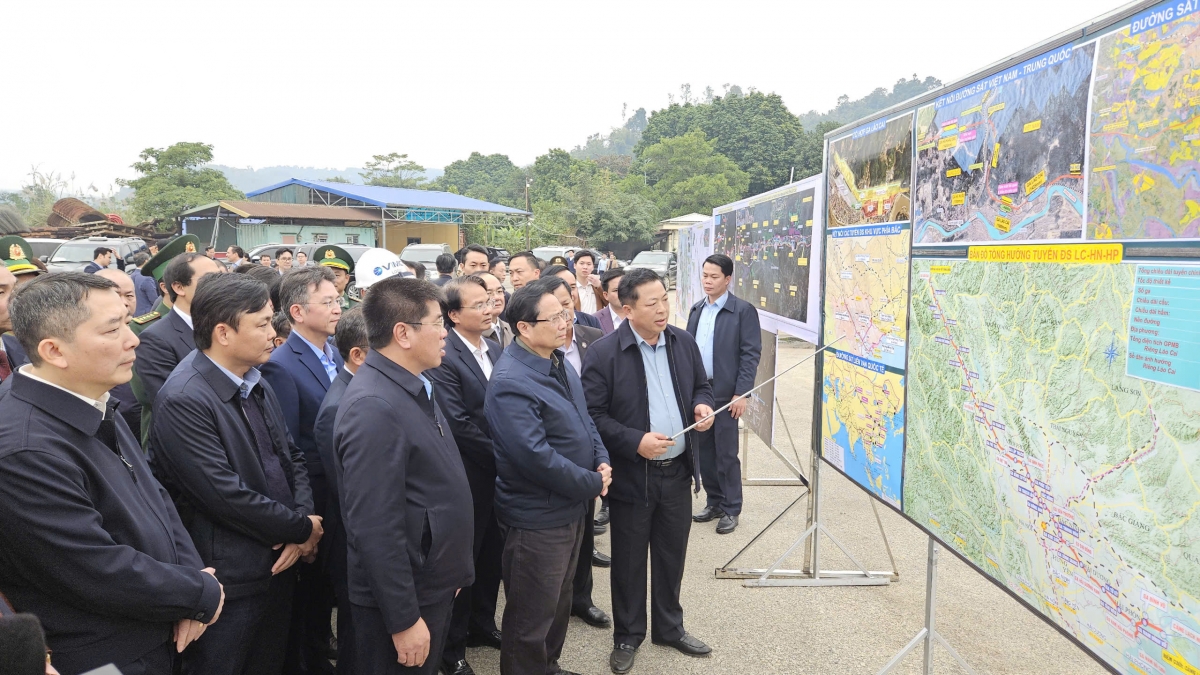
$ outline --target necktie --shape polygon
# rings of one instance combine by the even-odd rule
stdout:
[[[7,379],[11,374],[12,370],[5,351],[0,350],[0,381]]]

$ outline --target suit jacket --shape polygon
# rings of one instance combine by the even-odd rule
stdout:
[[[637,453],[637,449],[644,435],[651,430],[645,370],[640,350],[630,324],[627,320],[615,332],[593,344],[588,358],[584,363],[583,381],[590,413],[605,444],[611,453],[614,479],[610,491],[610,499],[631,502],[646,498],[648,461]],[[660,340],[665,340],[677,402],[685,428],[694,423],[694,407],[701,404],[715,405],[695,340],[681,329],[668,325]],[[694,459],[699,435],[693,430],[686,434],[687,448],[682,456],[692,470],[696,491],[700,489],[699,466]]]
[[[142,405],[142,438],[147,437],[152,423],[152,414],[157,394],[173,370],[195,347],[193,330],[177,312],[170,309],[163,318],[155,322],[139,334],[140,343],[136,349],[136,359],[133,370],[137,383],[131,383],[132,390]]]
[[[568,389],[552,374],[553,362],[529,351],[518,341],[514,341],[497,363],[488,388],[485,412],[492,433],[497,469],[495,505],[498,520],[508,526],[524,529],[542,529],[561,526],[581,519],[586,512],[585,503],[600,494],[603,482],[595,468],[609,461],[608,453],[588,413],[582,385],[571,367],[563,362]],[[562,353],[556,350],[555,358],[562,360]]]
[[[64,672],[82,672],[111,662],[129,663],[170,640],[174,623],[185,618],[208,622],[217,610],[221,591],[214,577],[200,571],[204,566],[167,493],[151,473],[135,437],[110,404],[103,414],[71,393],[18,373],[0,386],[0,504],[0,590],[18,610],[39,616],[56,663]],[[116,452],[96,436],[105,414],[114,420]]]
[[[329,377],[316,354],[297,332],[293,330],[285,343],[273,351],[269,361],[260,368],[265,380],[269,382],[279,401],[289,431],[295,443],[304,455],[310,477],[325,476],[314,435],[313,428],[320,406],[331,384]],[[334,348],[334,362],[340,371],[344,363]]]
[[[14,335],[10,333],[5,333],[0,338],[3,342],[4,350],[12,372],[16,372],[20,367],[29,363],[28,358],[24,349]]]
[[[453,275],[449,275],[439,274],[440,275],[431,282],[438,286],[443,286],[447,283],[454,278]]]
[[[604,332],[600,329],[582,325],[574,325],[572,328],[573,338],[580,353],[580,361],[581,365],[586,362],[586,358],[593,343],[604,337]]]
[[[139,268],[134,268],[128,273],[133,281],[135,286],[137,301],[135,316],[140,316],[152,311],[159,298],[156,283],[152,277],[143,275]]]
[[[599,310],[592,315],[598,322],[604,335],[607,335],[615,331],[613,320],[610,310],[607,306],[604,308]]]
[[[608,304],[607,300],[603,292],[598,288],[589,284],[584,291],[578,291],[579,293],[590,292],[594,294],[597,309],[601,309],[606,308]],[[581,302],[576,300],[575,307],[577,313],[581,308]],[[588,313],[593,315],[596,313]]]
[[[750,303],[735,296],[730,292],[725,304],[716,317],[713,336],[713,371],[712,386],[714,399],[720,405],[727,403],[735,396],[743,394],[753,389],[761,353],[761,336],[758,312]],[[688,317],[687,332],[694,337],[698,334],[699,320],[707,298],[693,304]]]
[[[82,271],[88,274],[93,274],[105,268],[102,267],[94,261],[90,261],[85,267]]]
[[[508,345],[511,344],[514,337],[510,326],[507,321],[502,318],[498,324],[499,328],[494,328],[483,335],[486,337],[499,344],[502,350],[507,348]]]
[[[490,429],[484,411],[488,381],[469,347],[454,330],[449,330],[446,339],[446,353],[440,366],[425,373],[427,378],[434,382],[436,398],[447,419],[459,451],[464,461],[471,463],[493,476],[495,475],[495,462]],[[490,360],[494,368],[502,353],[501,348],[495,341],[484,339],[487,345],[486,357]]]
[[[334,422],[346,390],[354,375],[342,367],[320,405],[313,428],[313,432],[321,465],[327,480],[328,490],[328,500],[324,508],[322,547],[328,550],[328,565],[330,573],[339,578],[344,578],[347,572],[345,531],[342,521],[342,511],[340,503],[341,486],[337,479],[333,447]]]
[[[260,398],[272,444],[293,495],[294,508],[268,497],[268,486],[257,446],[245,416],[238,387],[206,354],[199,352],[164,384],[155,407],[155,417],[150,437],[156,472],[174,496],[183,520],[206,566],[215,567],[229,599],[265,592],[271,579],[270,570],[280,552],[271,548],[278,543],[305,543],[312,531],[313,502],[303,457],[290,440],[276,396],[264,379],[250,394]]]
[[[598,319],[591,314],[575,311],[575,324],[597,329],[602,329]]]
[[[455,589],[469,586],[474,580],[473,551],[473,508],[463,464],[448,423],[438,405],[436,384],[433,401],[426,397],[422,380],[373,349],[346,389],[334,425],[334,451],[347,535],[350,600],[357,605],[378,608],[388,634],[409,629],[420,617],[420,606],[451,599]]]

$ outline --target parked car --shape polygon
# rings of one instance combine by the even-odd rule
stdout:
[[[401,260],[411,262],[419,262],[425,267],[426,278],[431,280],[437,278],[438,274],[435,263],[437,257],[443,254],[454,255],[449,245],[443,244],[410,244],[403,249],[400,255]]]
[[[69,240],[62,239],[42,238],[26,238],[26,242],[32,247],[34,257],[45,263],[58,247]]]
[[[625,269],[646,268],[655,271],[664,281],[665,286],[669,290],[674,287],[677,269],[677,257],[674,252],[664,251],[642,251],[636,255],[632,261],[627,265]]]
[[[99,236],[74,238],[59,245],[50,256],[47,266],[49,272],[82,271],[93,259],[94,249],[101,247],[106,247],[116,252],[109,267],[122,269],[133,264],[133,256],[139,252],[149,252],[146,244],[141,238],[111,238]]]
[[[310,263],[314,263],[313,252],[327,243],[314,243],[291,245],[276,243],[268,243],[254,248],[248,253],[249,259],[257,261],[262,254],[269,254],[274,261],[277,251],[286,248],[292,250],[294,254],[301,252],[305,253]],[[372,247],[359,244],[333,243],[346,250],[353,258],[356,263],[364,252]]]
[[[511,257],[508,249],[486,246],[489,257],[489,261],[496,260],[500,260],[506,262]]]
[[[532,252],[540,259],[548,262],[556,256],[560,256],[567,257],[567,251],[577,252],[584,247],[566,246],[544,246],[533,249]]]

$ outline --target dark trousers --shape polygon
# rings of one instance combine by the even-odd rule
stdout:
[[[173,636],[171,642],[159,646],[137,659],[128,663],[116,664],[122,675],[172,675],[176,654]],[[105,664],[96,662],[96,657],[89,654],[85,653],[55,653],[52,657],[52,663],[62,675],[75,675],[93,670]],[[8,672],[3,669],[3,659],[0,657],[0,672]]]
[[[391,636],[384,623],[382,614],[378,608],[366,607],[355,604],[350,606],[353,617],[355,637],[355,662],[356,672],[365,675],[413,674],[436,675],[440,662],[439,656],[443,651],[454,599],[452,589],[445,594],[444,599],[419,608],[421,617],[425,622],[430,634],[430,651],[423,665],[412,667],[401,665]]]
[[[592,552],[595,548],[594,533],[595,500],[588,500],[588,510],[583,529],[583,534],[573,579],[572,612],[582,612],[594,606],[591,595],[593,587]]]
[[[296,574],[293,568],[273,577],[266,592],[234,599],[226,598],[221,615],[184,654],[182,672],[187,675],[277,675],[282,672],[285,657]]]
[[[685,462],[678,458],[670,466],[661,467],[652,463],[648,470],[646,501],[626,502],[614,498],[610,503],[612,563],[610,571],[614,628],[614,645],[640,646],[647,633],[647,549],[651,566],[651,604],[653,619],[652,636],[655,641],[672,642],[684,637],[683,614],[679,599],[691,522],[690,473]]]
[[[717,508],[729,515],[740,515],[742,504],[741,468],[738,456],[738,421],[726,410],[715,416],[713,428],[699,434],[698,455],[703,486],[706,493],[708,506]],[[728,401],[717,402],[717,407],[728,403]]]
[[[570,613],[573,579],[585,523],[582,517],[572,524],[540,530],[506,528],[503,558],[503,578],[506,595],[503,623],[500,668],[502,675],[553,675],[559,671],[558,662],[565,640]]]
[[[338,607],[337,622],[338,649],[336,671],[340,675],[353,675],[357,672],[354,666],[354,636],[351,606],[348,593],[347,548],[344,524],[341,519],[340,509],[331,506],[327,511],[328,516],[324,522],[326,535],[322,539],[329,538],[328,547],[323,540],[320,546],[326,548],[326,569],[329,575]]]
[[[335,671],[325,656],[332,636],[331,615],[335,600],[335,591],[325,563],[330,543],[323,540],[319,546],[319,559],[313,563],[296,562],[297,577],[288,640],[285,672],[291,675],[318,675],[324,673],[331,674]],[[325,518],[329,496],[326,475],[310,475],[310,483],[317,515]]]
[[[445,648],[441,659],[451,664],[465,658],[467,638],[469,634],[486,634],[496,630],[495,620],[501,576],[501,561],[503,550],[503,537],[494,514],[495,473],[486,471],[469,460],[463,460],[473,501],[474,531],[473,551],[475,558],[475,581],[472,586],[462,589],[455,601]]]

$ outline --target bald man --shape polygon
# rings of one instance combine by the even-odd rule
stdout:
[[[131,385],[127,382],[110,390],[110,396],[118,401],[117,411],[126,421],[132,430],[140,428],[142,406],[137,400],[132,390]],[[104,268],[95,274],[113,282],[117,285],[117,290],[127,309],[128,315],[126,319],[127,323],[135,314],[137,299],[136,289],[132,278],[124,271],[113,268]]]

